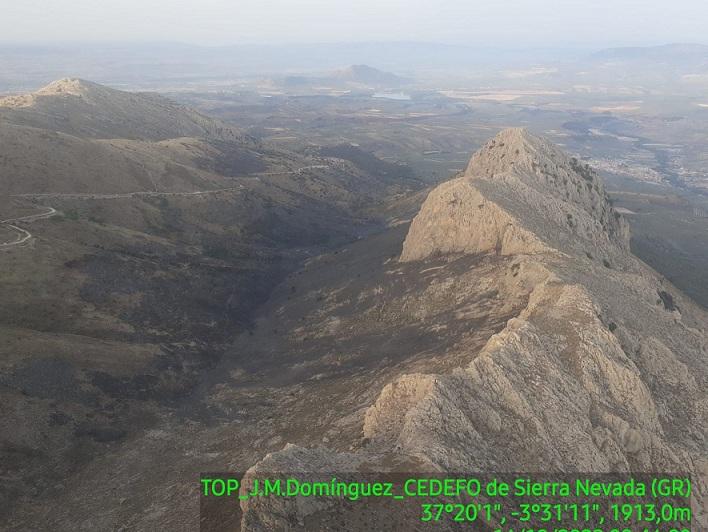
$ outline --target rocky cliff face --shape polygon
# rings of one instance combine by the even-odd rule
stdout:
[[[437,253],[471,253],[492,251],[502,254],[537,253],[551,249],[571,253],[596,252],[597,257],[627,252],[629,240],[628,224],[613,210],[602,182],[591,168],[566,154],[544,139],[535,136],[522,129],[510,129],[501,132],[472,157],[464,176],[441,185],[430,194],[412,225],[403,247],[402,261],[418,260]]]
[[[550,472],[687,471],[694,476],[698,528],[705,529],[708,464],[708,316],[629,252],[627,223],[613,210],[597,174],[546,141],[519,129],[503,131],[473,156],[464,175],[433,190],[412,223],[400,258],[402,262],[454,259],[462,254],[489,253],[513,257],[510,271],[497,273],[505,294],[526,300],[525,308],[479,350],[468,344],[471,363],[447,373],[405,375],[386,385],[364,416],[362,431],[369,445],[354,454],[290,447],[269,456],[254,469],[286,471],[292,462],[301,471],[347,470],[342,461],[355,470],[366,461],[368,470],[390,470],[392,462],[415,464],[427,471],[546,471]],[[245,528],[257,530],[272,517],[274,509],[247,502],[243,504]],[[295,516],[294,525],[315,509],[300,506],[278,514]],[[465,350],[465,338],[460,338],[458,349]]]

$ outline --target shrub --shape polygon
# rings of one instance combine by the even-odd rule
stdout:
[[[203,246],[203,250],[204,254],[209,257],[222,260],[228,258],[230,254],[228,249],[224,246],[219,244],[213,243],[209,243]]]
[[[662,290],[658,292],[660,299],[661,303],[663,303],[665,310],[672,312],[678,309],[673,299],[672,295],[667,292]]]

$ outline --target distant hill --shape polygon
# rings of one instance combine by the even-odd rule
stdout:
[[[275,179],[279,187],[290,186],[299,193],[311,194],[319,199],[329,193],[332,201],[369,193],[379,194],[382,187],[412,178],[397,168],[386,185],[376,176],[351,164],[345,172],[333,176],[323,192],[319,184],[311,191],[303,184],[297,169],[311,167],[313,162],[293,153],[263,144],[231,125],[169,100],[157,94],[125,92],[80,79],[66,78],[53,82],[34,93],[0,97],[0,195],[61,193],[98,194],[128,193],[137,191],[184,192],[234,187],[233,179],[257,173],[266,173],[260,180]],[[360,181],[349,183],[343,190],[338,180],[348,172],[354,172]]]
[[[682,62],[691,61],[704,61],[708,62],[708,45],[696,44],[668,44],[666,45],[646,47],[628,47],[612,48],[599,51],[591,55],[591,59],[602,61],[612,60],[619,61],[669,61],[674,62],[678,60]]]
[[[408,79],[389,72],[383,71],[367,65],[359,64],[322,75],[314,75],[296,74],[287,76],[275,82],[286,88],[296,88],[301,89],[310,86],[324,85],[349,87],[356,86],[363,86],[371,88],[392,88],[401,86],[410,83]]]
[[[581,60],[573,67],[583,72],[581,79],[592,79],[596,83],[625,87],[630,86],[639,86],[675,92],[689,91],[697,95],[703,94],[708,84],[708,46],[700,44],[668,44],[660,46],[613,48],[599,51]]]
[[[345,69],[339,71],[335,74],[335,78],[346,81],[351,82],[377,86],[398,86],[406,82],[405,78],[400,77],[392,73],[380,70],[367,65],[353,65]]]
[[[183,192],[233,186],[226,178],[266,170],[260,144],[234,127],[171,101],[157,94],[124,92],[83,80],[66,78],[53,82],[34,93],[0,97],[0,194],[52,193],[124,193],[136,191],[176,191]]]
[[[11,124],[0,124],[0,194],[57,193],[96,193],[109,194],[139,191],[163,191],[186,192],[205,189],[233,187],[224,174],[239,170],[238,164],[228,169],[224,164],[239,151],[242,155],[241,175],[266,168],[258,153],[234,142],[223,146],[222,150],[199,139],[189,137],[159,142],[120,139],[102,140],[83,138],[59,132]]]
[[[185,137],[213,138],[221,140],[239,140],[245,136],[236,128],[175,103],[159,95],[151,93],[129,93],[80,79],[65,78],[54,82],[31,94],[0,98],[0,119],[6,122],[70,134],[82,137],[107,139],[119,138],[149,140],[162,140],[170,138]]]
[[[318,150],[318,154],[325,157],[336,158],[349,161],[363,171],[371,175],[394,182],[402,178],[413,180],[414,176],[413,172],[410,167],[404,165],[388,162],[378,158],[374,155],[350,144],[338,144],[340,145],[323,146]]]

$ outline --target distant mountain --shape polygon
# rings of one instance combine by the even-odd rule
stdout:
[[[22,90],[39,85],[74,72],[85,78],[113,84],[128,84],[135,87],[148,86],[153,87],[174,86],[186,80],[232,80],[235,73],[244,76],[261,76],[265,73],[308,72],[325,72],[353,64],[368,64],[387,71],[439,70],[492,64],[496,69],[502,64],[519,64],[571,55],[568,50],[513,50],[441,44],[425,42],[350,42],[320,44],[248,45],[209,47],[164,43],[123,45],[99,44],[59,44],[48,46],[22,46],[0,45],[0,89]]]
[[[168,100],[156,94],[123,92],[87,81],[69,78],[56,81],[33,93],[0,98],[0,194],[49,193],[125,193],[135,191],[189,191],[234,186],[224,178],[234,175],[242,175],[266,169],[258,143],[234,127]]]
[[[631,87],[667,91],[674,93],[683,92],[698,96],[703,94],[708,85],[708,46],[700,44],[669,44],[660,46],[613,48],[599,51],[580,60],[573,65],[579,83],[585,84],[589,82],[601,85],[624,88]]]
[[[353,65],[337,72],[334,77],[341,80],[373,86],[383,86],[392,87],[399,86],[407,81],[403,78],[392,73],[383,71],[366,65]]]
[[[275,82],[286,88],[292,88],[301,89],[320,85],[348,87],[387,88],[395,88],[410,82],[408,79],[389,72],[383,71],[367,65],[354,65],[331,73],[318,76],[309,76],[304,74],[287,76]]]
[[[599,51],[590,56],[591,59],[601,61],[629,61],[633,62],[637,61],[686,62],[708,62],[708,45],[696,44],[667,44],[667,45],[644,47],[628,47],[612,48]]]
[[[243,139],[244,135],[234,127],[175,103],[157,94],[151,93],[129,93],[80,79],[65,78],[54,82],[31,94],[0,98],[0,119],[13,124],[50,130],[87,138],[112,139],[116,138],[150,140],[161,140],[180,137],[198,137],[231,141]]]

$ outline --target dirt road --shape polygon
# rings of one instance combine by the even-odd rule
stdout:
[[[22,244],[32,238],[32,234],[27,230],[14,224],[23,223],[29,223],[54,216],[57,212],[54,208],[48,207],[48,211],[31,215],[15,218],[0,221],[0,224],[10,228],[18,233],[18,236],[16,240],[10,242],[0,243],[0,248],[6,248]]]

